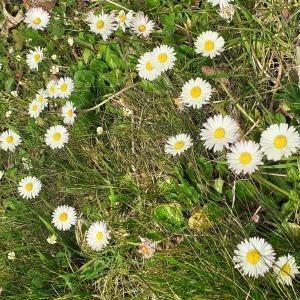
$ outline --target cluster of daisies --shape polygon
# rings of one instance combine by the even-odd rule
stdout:
[[[275,253],[271,245],[262,238],[257,237],[253,237],[243,241],[239,244],[234,252],[235,254],[233,258],[234,263],[236,268],[244,275],[256,278],[263,276],[273,267],[273,270],[276,277],[277,282],[288,285],[292,285],[292,281],[295,277],[295,275],[299,274],[299,270],[294,257],[290,254],[279,257],[275,262]]]

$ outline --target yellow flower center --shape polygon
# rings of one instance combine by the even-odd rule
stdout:
[[[152,63],[151,62],[147,62],[145,66],[146,70],[148,71],[152,71],[153,69],[154,68]]]
[[[96,238],[98,241],[102,241],[104,237],[104,236],[103,232],[99,231],[98,233],[97,231]]]
[[[219,139],[224,138],[225,134],[225,130],[222,128],[220,127],[216,129],[214,133],[214,137],[217,139]]]
[[[65,83],[63,83],[60,88],[60,89],[62,92],[66,92],[68,88],[67,84]]]
[[[96,28],[99,29],[100,29],[104,28],[105,24],[104,21],[100,20],[99,19],[96,23]]]
[[[58,141],[61,139],[61,134],[58,132],[57,132],[53,134],[53,140],[57,142]]]
[[[38,106],[37,105],[33,105],[32,108],[32,109],[35,113],[38,109]]]
[[[138,30],[141,32],[145,32],[146,28],[146,26],[142,24],[143,25],[139,25]]]
[[[274,139],[274,146],[279,149],[286,147],[287,143],[287,140],[285,136],[281,135],[277,135]]]
[[[261,258],[261,254],[255,249],[251,249],[253,250],[249,250],[247,254],[246,259],[248,263],[253,265],[257,264],[260,260]]]
[[[204,44],[204,50],[209,51],[210,51],[214,49],[215,45],[214,41],[211,40],[207,40]]]
[[[38,96],[38,101],[41,103],[45,102],[44,101],[44,97],[41,95]]]
[[[121,22],[125,22],[126,20],[126,15],[123,15],[119,16],[120,23]]]
[[[6,142],[10,144],[13,143],[14,138],[12,137],[14,136],[7,136],[6,138]]]
[[[158,60],[161,64],[162,63],[166,62],[168,58],[167,54],[163,53],[162,53],[158,55]]]
[[[284,277],[284,276],[288,276],[289,275],[291,271],[291,267],[289,263],[287,263],[283,265],[280,271],[280,275]]]
[[[33,22],[35,25],[39,25],[41,22],[41,18],[37,17],[33,20]]]
[[[192,98],[196,99],[197,98],[201,96],[202,92],[201,88],[198,86],[196,86],[192,88],[190,93]]]
[[[55,86],[51,86],[50,89],[49,89],[51,93],[55,93],[56,89],[56,87]]]
[[[66,113],[69,118],[71,118],[73,115],[73,110],[71,109],[66,112],[68,113]]]
[[[183,148],[185,145],[184,141],[178,141],[176,144],[175,142],[174,149],[178,150]]]
[[[39,62],[41,57],[39,54],[35,54],[34,57],[35,62]]]
[[[64,212],[59,215],[59,220],[62,222],[67,221],[68,217],[67,213]]]
[[[248,152],[242,152],[240,155],[239,159],[241,164],[245,165],[250,163],[252,159],[252,155]]]
[[[32,191],[33,187],[33,184],[31,183],[27,183],[25,186],[25,190],[28,192]]]
[[[151,248],[148,246],[145,245],[141,247],[141,251],[144,256],[149,256],[151,253]]]

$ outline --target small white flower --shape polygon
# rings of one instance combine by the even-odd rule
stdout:
[[[90,31],[91,31],[102,36],[102,37],[105,42],[108,38],[116,28],[115,18],[114,14],[110,14],[110,15],[107,14],[102,11],[102,13],[97,15],[90,13],[87,16],[86,21],[90,27]]]
[[[120,12],[119,10],[118,16],[116,18],[117,24],[117,28],[119,27],[121,28],[124,33],[125,31],[125,29],[130,27],[133,19],[133,15],[134,15],[133,11],[130,11],[126,14],[122,9]]]
[[[138,252],[142,257],[143,258],[148,259],[152,257],[155,253],[156,249],[156,243],[153,241],[152,240],[140,237],[141,243],[139,246]]]
[[[4,171],[2,170],[0,170],[0,181],[2,179],[4,175]]]
[[[68,40],[67,40],[69,45],[72,46],[74,43],[74,39],[71,37],[69,37]]]
[[[104,130],[103,131],[103,127],[97,127],[97,131],[96,129],[98,135],[101,135],[102,134]]]
[[[208,57],[213,58],[218,55],[222,52],[224,51],[224,45],[225,43],[223,37],[221,36],[216,32],[210,31],[206,31],[201,34],[197,39],[195,43],[196,51],[196,53],[201,54],[205,57]]]
[[[12,96],[17,97],[18,97],[18,93],[15,89],[15,91],[12,91],[11,94]]]
[[[18,62],[20,62],[22,58],[20,55],[16,55],[16,57],[15,57]]]
[[[35,198],[39,193],[41,189],[42,185],[41,181],[35,177],[33,176],[29,176],[24,178],[19,182],[18,191],[19,193],[22,198],[29,199]]]
[[[288,157],[297,152],[300,147],[300,135],[293,126],[288,127],[288,124],[282,123],[280,124],[274,124],[270,126],[262,132],[261,136],[260,143],[262,150],[269,160],[277,161],[284,157]]]
[[[151,81],[156,79],[161,73],[161,72],[158,68],[158,66],[154,61],[153,53],[149,52],[147,52],[139,58],[137,66],[137,70],[139,74],[140,77],[144,79],[149,80]]]
[[[48,26],[50,18],[50,16],[47,11],[46,11],[39,7],[32,7],[34,8],[30,8],[26,13],[25,17],[24,22],[27,23],[28,27],[32,28],[36,30],[42,30],[42,31]]]
[[[74,208],[66,205],[61,205],[63,206],[58,206],[54,211],[52,215],[52,222],[57,229],[60,230],[65,231],[70,229],[72,225],[75,225],[76,223],[77,218],[77,214]]]
[[[35,47],[35,49],[28,52],[30,53],[26,55],[26,62],[30,69],[34,70],[38,70],[38,66],[39,64],[43,59],[43,52],[41,48],[39,47]]]
[[[64,119],[63,122],[68,125],[73,125],[76,117],[76,112],[75,114],[76,108],[72,102],[68,101],[62,108],[62,115]]]
[[[36,100],[39,102],[42,107],[42,109],[43,109],[48,106],[48,94],[46,90],[40,89],[36,95],[35,96]]]
[[[187,82],[186,82],[182,88],[181,94],[181,98],[183,102],[186,106],[189,106],[195,108],[200,108],[205,104],[209,102],[212,94],[212,89],[210,84],[205,80],[199,77],[195,78],[197,79],[191,79]]]
[[[8,110],[5,114],[5,117],[8,118],[11,116],[12,112],[10,109],[9,112]]]
[[[56,80],[52,80],[47,84],[46,89],[47,93],[50,98],[54,98],[54,99],[58,97],[59,95],[58,84]]]
[[[59,73],[59,67],[54,65],[52,67],[51,65],[50,72],[50,73],[54,75]]]
[[[0,135],[0,148],[4,150],[5,151],[14,151],[17,146],[21,143],[21,137],[10,129],[8,129]]]
[[[7,256],[8,260],[15,260],[16,258],[15,252],[14,251],[10,251],[12,252],[9,252]]]
[[[275,263],[273,268],[276,276],[277,282],[282,283],[280,284],[292,285],[292,280],[296,277],[294,276],[300,273],[294,257],[292,255],[288,254],[280,257],[278,259]]]
[[[41,112],[43,107],[42,106],[38,100],[33,100],[28,106],[28,112],[30,116],[30,117],[34,118],[38,118]]]
[[[219,12],[218,12],[221,17],[226,20],[230,22],[230,20],[231,22],[235,13],[235,6],[231,4],[226,4],[228,5],[221,5],[220,8]]]
[[[48,129],[45,135],[45,143],[52,149],[59,149],[63,148],[66,143],[68,142],[69,138],[69,134],[67,130],[64,126],[58,125],[54,126],[53,126]]]
[[[74,84],[73,80],[69,77],[63,77],[65,78],[60,78],[58,82],[57,81],[57,85],[58,93],[60,98],[68,98],[71,94],[74,88]]]
[[[182,153],[188,149],[192,146],[192,141],[189,135],[185,134],[178,134],[178,135],[171,137],[167,140],[165,147],[165,152],[173,156],[178,155]]]
[[[109,244],[110,236],[110,231],[108,230],[105,222],[100,221],[92,224],[89,228],[86,234],[86,240],[88,245],[92,250],[99,251],[101,250]]]
[[[204,146],[209,149],[213,149],[214,152],[223,150],[224,148],[228,148],[230,144],[236,142],[239,135],[238,134],[239,127],[237,123],[229,116],[215,115],[207,120],[207,122],[203,124],[203,128],[201,130],[200,137],[201,135],[201,140],[205,141]]]
[[[154,60],[154,61],[157,65],[159,70],[162,72],[164,72],[170,69],[172,69],[175,63],[176,59],[175,53],[175,49],[173,47],[165,45],[163,45],[156,47],[152,52]]]
[[[238,175],[241,173],[246,174],[250,174],[254,172],[258,169],[258,166],[263,164],[262,159],[263,155],[258,144],[252,141],[241,141],[231,146],[230,150],[231,152],[226,155],[227,162],[230,169]]]
[[[52,244],[52,245],[57,243],[57,238],[55,234],[52,235],[47,238],[47,242],[50,244]]]
[[[155,23],[151,20],[148,19],[148,16],[143,16],[145,15],[141,12],[138,12],[133,18],[131,25],[131,29],[139,36],[147,37],[151,34],[154,29]]]
[[[266,242],[263,238],[253,237],[248,240],[246,239],[237,246],[237,250],[234,251],[235,255],[233,259],[235,266],[243,275],[245,275],[256,278],[265,274],[272,266],[274,262],[275,256],[274,250],[270,244]]]
[[[228,5],[228,3],[229,3],[233,0],[209,0],[207,1],[213,5],[214,6],[218,6],[216,5],[223,6]]]
[[[57,55],[55,54],[54,53],[51,57],[52,60],[56,60],[57,59]]]

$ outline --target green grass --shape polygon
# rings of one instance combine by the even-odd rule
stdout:
[[[4,288],[0,299],[202,299],[298,299],[300,290],[299,276],[292,287],[279,286],[271,272],[259,279],[244,278],[233,266],[232,259],[234,248],[243,239],[250,236],[264,237],[274,248],[278,256],[291,253],[300,265],[299,202],[299,159],[297,155],[279,162],[267,162],[253,176],[237,177],[227,168],[224,153],[215,155],[205,149],[199,138],[200,125],[213,113],[227,113],[239,122],[245,137],[258,141],[261,132],[271,123],[286,122],[299,129],[299,90],[294,70],[299,6],[296,1],[257,1],[247,0],[234,2],[238,7],[232,23],[228,23],[219,17],[215,8],[204,1],[198,8],[193,1],[154,0],[142,1],[118,1],[120,5],[135,11],[144,11],[160,27],[145,41],[131,34],[118,32],[105,43],[89,31],[83,20],[84,14],[92,8],[108,11],[119,8],[108,1],[86,3],[69,0],[60,2],[52,13],[59,16],[44,33],[27,29],[23,23],[12,29],[9,35],[0,39],[0,61],[3,65],[0,75],[0,131],[10,127],[22,135],[23,142],[13,154],[1,151],[0,168],[6,172],[0,183],[0,287]],[[76,88],[71,98],[78,108],[78,117],[70,132],[70,141],[63,150],[55,151],[44,145],[44,134],[49,126],[63,123],[59,114],[63,101],[51,102],[48,110],[43,112],[38,123],[28,117],[26,106],[50,77],[49,67],[53,64],[61,66],[59,76],[68,75],[72,78],[79,70],[85,70],[84,77],[76,82]],[[178,61],[174,68],[153,82],[141,81],[136,74],[135,67],[139,55],[163,43],[176,47]],[[212,102],[199,110],[192,109],[178,110],[175,103],[184,82],[198,76],[207,79],[215,89]],[[226,52],[212,60],[195,54],[192,41],[204,30],[217,30],[226,40]],[[112,232],[111,244],[98,254],[89,250],[84,241],[84,234],[88,226],[96,220],[105,220]],[[51,212],[61,204],[68,204],[75,207],[81,217],[74,230],[59,233],[51,224]],[[191,134],[195,145],[179,158],[170,158],[164,152],[164,143],[168,137],[183,132]],[[43,187],[38,199],[22,200],[16,191],[20,179],[30,174],[42,180]],[[213,228],[196,231],[188,227],[189,216],[203,207],[209,210],[208,216],[213,222]],[[47,47],[46,58],[37,72],[29,72],[25,59],[26,53],[35,46]],[[158,248],[152,259],[143,260],[136,254],[140,236],[157,240]],[[162,207],[177,208],[178,216],[167,223],[157,211]],[[124,88],[135,83],[132,88],[105,103],[96,110],[86,111]],[[59,243],[50,246],[45,239],[55,232]],[[251,222],[251,215],[261,206],[259,223]],[[24,158],[28,159],[33,168],[28,171],[23,166]],[[10,262],[6,255],[11,251],[16,252],[16,259]],[[215,185],[218,179],[224,180],[222,189],[216,190]],[[73,37],[75,41],[71,51],[67,41],[67,37]],[[96,129],[99,125],[103,127],[104,133],[97,136]],[[16,5],[9,8],[14,12],[24,8]],[[282,13],[285,7],[290,16],[286,19]],[[12,90],[18,90],[18,97],[11,96]],[[4,115],[10,109],[13,114],[8,118]],[[132,115],[125,114],[124,109],[132,110]],[[214,68],[208,75],[207,67]],[[55,53],[57,61],[50,60]]]

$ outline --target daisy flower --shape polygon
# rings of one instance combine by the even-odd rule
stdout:
[[[175,52],[174,48],[166,45],[162,45],[153,49],[152,54],[154,58],[155,63],[157,64],[158,68],[161,72],[163,72],[167,70],[172,69],[176,60]]]
[[[196,79],[191,79],[187,82],[186,82],[182,88],[181,94],[181,98],[183,102],[186,106],[189,106],[195,108],[200,108],[205,104],[209,102],[212,94],[212,88],[210,84],[205,80],[201,78],[197,77]]]
[[[30,50],[30,53],[26,55],[26,62],[29,68],[33,70],[38,70],[38,65],[43,59],[43,52],[41,48],[39,47],[35,47],[35,50]]]
[[[36,30],[41,30],[43,31],[48,25],[50,18],[50,16],[48,12],[39,7],[33,7],[27,11],[25,17],[24,22],[27,23],[28,27],[32,28]]]
[[[148,37],[154,29],[155,23],[151,20],[149,20],[147,16],[145,16],[142,12],[138,12],[133,19],[131,25],[131,29],[139,36]]]
[[[256,278],[265,274],[272,266],[274,262],[275,256],[274,250],[270,244],[266,242],[263,238],[253,237],[248,240],[246,239],[239,244],[234,252],[235,254],[233,258],[234,263],[236,268],[244,275]]]
[[[30,116],[30,117],[34,118],[38,118],[43,108],[39,101],[38,100],[34,100],[29,104],[28,108],[28,112]]]
[[[140,237],[141,242],[138,248],[138,251],[137,251],[141,256],[142,258],[147,259],[151,258],[155,253],[156,249],[156,243],[153,241],[149,239]]]
[[[46,90],[40,89],[36,95],[35,96],[36,100],[39,101],[39,102],[42,107],[42,109],[43,109],[48,106],[48,95]]]
[[[125,31],[125,29],[130,27],[133,19],[133,11],[130,11],[126,14],[122,9],[120,12],[119,10],[118,16],[116,18],[117,24],[117,28],[119,27],[121,28],[124,33]]]
[[[178,155],[182,153],[188,149],[192,146],[192,141],[189,135],[185,134],[178,134],[178,135],[171,137],[167,140],[165,147],[165,152],[173,156]]]
[[[218,55],[222,52],[224,51],[224,42],[225,44],[223,37],[221,36],[216,32],[211,31],[207,31],[200,34],[195,43],[196,51],[196,53],[201,54],[206,57],[208,57],[213,58]]]
[[[88,245],[92,250],[99,251],[108,245],[110,237],[110,231],[108,230],[105,222],[99,221],[101,222],[96,222],[91,225],[88,230],[86,236],[86,240]]]
[[[56,80],[52,80],[47,84],[46,89],[47,93],[50,98],[54,98],[54,99],[58,97],[59,96],[59,92],[57,82]]]
[[[237,123],[229,116],[216,115],[209,118],[206,123],[204,123],[200,133],[201,140],[205,141],[204,146],[208,149],[213,149],[214,152],[223,150],[224,147],[227,148],[230,146],[228,145],[237,141],[238,137],[238,133],[239,127]]]
[[[252,141],[242,141],[235,144],[230,148],[231,152],[226,155],[227,162],[230,169],[236,173],[237,175],[241,173],[246,174],[250,174],[257,170],[259,165],[263,165],[262,159],[263,155],[258,144]]]
[[[9,129],[5,131],[0,135],[0,148],[4,150],[5,151],[14,151],[17,146],[21,143],[21,137],[13,131]]]
[[[154,62],[154,58],[152,53],[151,52],[147,52],[139,58],[137,66],[137,70],[139,74],[140,77],[144,79],[149,80],[151,81],[156,79],[161,73],[161,72],[158,68],[156,63]]]
[[[94,13],[89,13],[86,19],[86,21],[90,27],[90,31],[91,31],[102,36],[102,37],[105,42],[108,38],[116,28],[115,18],[114,14],[110,14],[110,15],[107,14],[102,11],[102,13],[98,15],[92,14]]]
[[[269,160],[279,161],[283,157],[288,157],[297,151],[300,147],[300,135],[293,126],[288,127],[288,124],[282,123],[280,124],[274,124],[270,126],[262,132],[261,136],[260,143],[262,150]]]
[[[76,115],[75,110],[76,112],[76,107],[74,106],[72,102],[68,101],[62,108],[62,115],[64,118],[63,122],[68,125],[73,125],[74,121],[75,121]]]
[[[39,193],[41,189],[42,185],[40,180],[33,176],[29,176],[24,178],[19,182],[18,191],[19,193],[22,198],[29,199],[35,198]]]
[[[61,98],[68,98],[71,94],[74,88],[74,81],[69,77],[63,77],[65,78],[60,78],[58,82],[57,81],[58,96]]]
[[[58,206],[54,211],[52,215],[52,222],[57,229],[60,230],[65,231],[70,229],[72,225],[75,225],[76,223],[77,218],[77,214],[74,208],[66,205],[61,205],[63,206]]]
[[[64,126],[58,125],[54,126],[53,126],[48,129],[45,135],[45,143],[52,149],[59,149],[64,147],[64,144],[68,142],[69,138],[69,134],[67,130]]]
[[[296,275],[300,273],[294,257],[289,254],[279,257],[275,263],[273,268],[276,276],[277,282],[282,283],[280,284],[292,285],[292,279],[294,279]]]
[[[207,1],[213,5],[213,6],[217,6],[217,5],[221,6],[225,6],[229,4],[232,0],[209,0]]]

